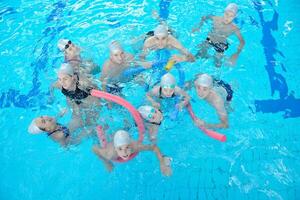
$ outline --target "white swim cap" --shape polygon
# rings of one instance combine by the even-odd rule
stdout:
[[[162,86],[167,86],[176,85],[176,80],[172,74],[168,73],[166,74],[163,76],[162,76],[160,84]]]
[[[154,33],[154,35],[157,36],[167,36],[168,34],[168,28],[164,25],[159,25],[155,28]]]
[[[237,4],[233,3],[230,3],[230,5],[229,3],[225,9],[226,12],[229,11],[233,13],[235,15],[236,15],[238,11],[238,7]]]
[[[34,118],[28,128],[28,132],[32,134],[38,134],[43,132],[36,124],[36,123]]]
[[[72,66],[68,63],[63,63],[59,69],[57,73],[59,74],[59,73],[63,74],[72,75],[70,76],[74,75],[74,70]]]
[[[57,47],[61,50],[59,51],[64,51],[65,50],[65,46],[67,45],[70,40],[66,39],[60,39],[58,42]]]
[[[143,106],[140,106],[138,109],[139,113],[141,114],[144,119],[149,119],[149,115],[153,113],[153,110],[155,110],[155,108],[151,106],[147,105]]]
[[[113,143],[114,143],[114,147],[118,147],[129,144],[131,143],[131,139],[128,132],[123,130],[120,130],[116,132],[114,136]]]
[[[211,88],[213,85],[213,80],[211,76],[207,74],[202,74],[200,75],[199,75],[195,82],[195,84],[200,86],[207,87]]]
[[[123,51],[123,49],[119,42],[115,40],[111,42],[109,46],[110,52],[114,53],[115,52],[119,51]]]

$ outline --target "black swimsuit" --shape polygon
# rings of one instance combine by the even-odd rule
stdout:
[[[207,36],[206,40],[210,45],[214,47],[214,48],[217,52],[222,53],[226,50],[228,49],[229,45],[226,41],[226,43],[220,42],[216,42],[210,41],[212,40],[208,37]]]
[[[147,122],[151,124],[160,126],[162,122],[157,123],[155,122]]]
[[[148,122],[150,121],[146,122],[151,124],[160,126],[162,122],[161,120],[159,123],[153,122]],[[157,110],[161,112],[161,114],[163,114],[161,110],[159,109]]]
[[[64,137],[66,138],[70,136],[70,132],[68,128],[59,124],[58,123],[59,127],[59,128],[51,132],[48,132],[47,135],[50,136],[54,133],[58,131],[62,131],[64,133]]]
[[[229,101],[231,101],[233,96],[233,91],[230,85],[229,84],[224,82],[224,81],[216,79],[213,80],[213,81],[215,85],[221,86],[222,87],[226,90],[227,94],[226,100]]]
[[[116,83],[112,84],[107,84],[106,87],[107,92],[112,94],[119,95],[121,94],[123,87],[120,86]]]
[[[76,83],[76,87],[75,91],[66,90],[65,88],[62,88],[62,92],[65,96],[70,98],[70,99],[74,100],[75,103],[79,105],[83,99],[87,98],[90,94],[90,92],[88,92],[92,89],[87,89],[87,91],[82,90],[78,88],[79,82],[79,77],[78,80]],[[78,78],[78,75],[77,76]]]

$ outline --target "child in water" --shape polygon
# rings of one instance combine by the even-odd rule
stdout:
[[[90,74],[96,74],[100,72],[100,67],[91,60],[86,60],[82,59],[81,55],[81,51],[80,47],[79,47],[70,40],[68,39],[60,39],[58,42],[57,46],[60,51],[64,53],[65,60],[64,62],[68,63],[73,67],[75,72],[80,73],[78,72],[82,72]]]
[[[106,92],[108,92],[112,94],[119,95],[121,94],[122,88],[121,84],[128,81],[129,81],[127,76],[126,78],[123,74],[124,71],[132,66],[136,66],[140,65],[144,67],[144,68],[148,68],[152,66],[150,62],[145,62],[135,61],[133,55],[127,52],[125,52],[123,48],[118,41],[112,41],[109,46],[110,54],[110,58],[105,61],[101,75],[100,80],[102,84],[102,90]]]
[[[199,31],[204,22],[208,20],[213,20],[213,27],[209,34],[204,42],[199,45],[200,49],[196,55],[196,57],[207,58],[208,54],[207,52],[209,48],[213,47],[215,49],[214,60],[216,67],[221,67],[222,63],[222,60],[224,56],[224,52],[228,49],[229,45],[227,38],[233,34],[234,34],[238,37],[240,44],[239,44],[237,52],[232,55],[229,60],[229,64],[235,65],[238,57],[244,46],[245,42],[240,32],[240,29],[232,22],[237,15],[238,10],[238,6],[234,3],[230,3],[225,9],[224,16],[216,16],[210,15],[202,17],[199,25],[191,31],[194,32]]]
[[[176,85],[176,81],[174,77],[174,76],[169,73],[168,73],[163,76],[162,77],[159,85],[155,86],[154,87],[153,89],[146,94],[147,99],[152,103],[153,107],[157,108],[159,109],[161,105],[160,104],[160,103],[154,100],[153,97],[155,97],[159,99],[172,98],[178,96],[182,97],[182,100],[175,106],[180,110],[181,110],[189,103],[190,99],[189,95],[183,90]]]
[[[233,92],[229,84],[227,84],[224,82],[220,80],[213,80],[213,79],[210,75],[206,74],[200,74],[197,78],[194,83],[198,97],[203,100],[207,102],[214,107],[217,113],[220,120],[220,122],[216,124],[212,124],[202,121],[204,120],[199,119],[198,118],[196,122],[198,126],[203,126],[207,128],[228,128],[229,125],[228,120],[228,114],[226,108],[226,102],[228,105],[232,98]]]
[[[175,63],[183,62],[187,61],[189,62],[193,62],[194,60],[194,56],[178,41],[175,37],[170,34],[169,34],[167,26],[163,24],[159,24],[152,33],[154,34],[152,35],[148,35],[147,39],[145,40],[142,52],[140,55],[140,59],[144,60],[151,50],[152,51],[164,49],[168,49],[170,50],[174,49],[179,51],[181,55],[174,55],[169,59]]]
[[[95,97],[91,96],[90,91],[96,87],[96,86],[91,79],[81,74],[76,73],[72,67],[69,63],[63,63],[57,73],[58,78],[57,82],[53,84],[53,88],[56,88],[60,90],[62,94],[66,97],[67,103],[72,110],[72,119],[70,123],[69,127],[72,131],[82,126],[87,126],[91,125],[96,124],[96,122],[99,117],[100,104],[99,100]]]
[[[106,147],[93,146],[93,151],[104,163],[106,167],[109,172],[113,170],[113,165],[112,161],[121,162],[125,162],[131,160],[137,154],[142,151],[153,151],[156,155],[160,163],[160,167],[162,174],[169,177],[172,173],[170,166],[170,160],[168,157],[164,157],[161,153],[159,148],[155,145],[144,145],[137,142],[133,142],[128,132],[123,130],[119,130],[114,134],[113,141],[107,144]]]
[[[72,144],[76,144],[80,143],[81,139],[84,137],[89,135],[91,131],[85,130],[81,131],[81,133],[76,137],[74,137],[68,127],[65,126],[61,124],[56,121],[56,118],[48,116],[41,116],[32,120],[32,121],[28,128],[28,132],[32,134],[39,134],[45,132],[49,138],[58,143],[63,147],[65,147]]]
[[[145,121],[146,129],[147,130],[149,134],[149,138],[152,143],[156,143],[158,130],[162,122],[163,118],[162,112],[158,109],[154,107],[147,105],[143,105],[145,106],[140,106],[138,109],[139,112]]]

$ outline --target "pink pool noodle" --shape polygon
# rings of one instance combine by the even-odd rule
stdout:
[[[207,129],[204,127],[199,127],[204,133],[213,138],[222,142],[225,142],[227,138],[226,139],[226,135],[221,134],[215,131]],[[190,104],[188,104],[187,107],[189,113],[193,121],[196,122],[196,118],[197,119],[194,113]]]
[[[110,94],[106,92],[101,91],[94,89],[92,90],[91,91],[91,95],[95,97],[106,99],[106,100],[114,102],[124,107],[130,112],[134,119],[136,123],[138,129],[139,135],[138,142],[141,143],[142,143],[144,136],[145,129],[141,115],[139,113],[129,102],[118,96]],[[100,137],[101,141],[103,140]],[[98,131],[98,128],[97,129]]]

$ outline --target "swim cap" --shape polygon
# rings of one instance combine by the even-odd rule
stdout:
[[[229,3],[225,9],[225,11],[229,11],[233,13],[235,16],[237,14],[238,8],[237,4],[233,3],[230,3],[230,5]]]
[[[195,84],[200,86],[207,87],[211,88],[213,85],[213,80],[211,76],[207,74],[202,74],[200,75],[199,75],[195,82]]]
[[[165,86],[176,85],[176,81],[173,75],[169,73],[165,74],[164,76],[162,76],[160,84],[161,86]]]
[[[168,34],[168,28],[164,25],[159,25],[155,28],[154,33],[154,35],[157,36],[167,36]]]
[[[150,114],[152,114],[152,111],[155,110],[154,107],[146,105],[147,106],[140,106],[138,109],[139,113],[141,114],[144,119],[148,119]]]
[[[66,39],[60,39],[58,42],[57,47],[61,50],[59,51],[64,51],[65,50],[65,46],[67,45],[70,40]]]
[[[111,42],[109,46],[110,52],[114,53],[115,52],[119,51],[123,51],[123,49],[118,41],[115,40]]]
[[[35,119],[34,118],[28,128],[28,132],[32,134],[36,134],[44,132],[36,125]]]
[[[63,63],[59,69],[57,73],[65,74],[73,76],[71,75],[74,75],[74,71],[72,66],[71,65],[67,63]]]
[[[114,143],[114,147],[118,147],[129,144],[131,143],[131,139],[128,132],[123,130],[120,130],[116,132],[114,136],[113,143]]]

